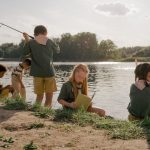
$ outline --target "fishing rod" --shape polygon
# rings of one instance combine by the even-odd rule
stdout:
[[[91,101],[93,99],[96,93],[96,90],[95,90],[91,98]]]
[[[3,23],[0,23],[0,25],[5,26],[11,29],[23,34],[23,32],[16,29]],[[32,39],[34,39],[34,37],[29,35],[28,36]]]

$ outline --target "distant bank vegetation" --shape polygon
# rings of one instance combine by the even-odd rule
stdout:
[[[110,39],[99,41],[97,40],[96,35],[95,33],[86,32],[82,32],[74,35],[69,34],[71,33],[66,33],[62,34],[60,38],[54,38],[55,43],[59,44],[60,49],[61,53],[56,55],[54,52],[54,61],[88,61],[86,62],[93,61],[134,61],[137,57],[138,61],[150,61],[150,46],[146,47],[139,46],[133,47],[126,47],[118,48],[116,44],[111,40]],[[22,54],[22,49],[24,44],[23,40],[17,45],[16,45],[12,43],[4,43],[0,45],[0,58],[6,58],[10,60],[12,59],[12,60],[16,59],[17,60],[21,58]]]

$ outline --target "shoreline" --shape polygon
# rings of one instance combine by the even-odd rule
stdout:
[[[0,149],[3,149],[2,146],[8,146],[8,149],[13,150],[21,150],[25,146],[29,146],[33,142],[34,147],[35,145],[40,150],[88,150],[92,149],[97,150],[103,149],[104,150],[146,150],[150,148],[148,141],[148,137],[140,133],[135,133],[137,132],[133,123],[129,123],[126,121],[121,121],[114,119],[104,119],[100,117],[95,114],[90,113],[85,113],[82,111],[76,112],[73,118],[71,112],[68,112],[60,110],[54,115],[53,110],[49,110],[44,108],[40,108],[40,109],[36,106],[29,111],[22,107],[24,105],[20,103],[21,104],[5,105],[8,106],[4,108],[5,104],[1,105],[0,112],[0,145]],[[15,109],[15,105],[17,106],[21,106],[22,110],[11,110],[5,110],[7,109],[12,109],[11,105]],[[131,132],[133,138],[125,132]],[[129,127],[131,130],[127,131]],[[94,126],[94,122],[96,123]],[[113,128],[115,129],[113,132]],[[127,126],[124,128],[122,127]]]
[[[135,62],[135,58],[125,58],[123,59],[104,59],[97,61],[88,61],[90,62],[86,61],[73,61],[67,60],[55,61],[52,62],[56,63],[61,63],[61,62],[65,63],[70,62],[71,63],[75,62],[90,63],[106,62]],[[4,61],[5,63],[5,61],[12,62],[10,61],[15,62],[21,61],[20,60],[20,58],[0,58],[0,61]],[[146,58],[139,58],[138,61],[141,62],[146,61],[150,61],[149,57],[148,59]]]

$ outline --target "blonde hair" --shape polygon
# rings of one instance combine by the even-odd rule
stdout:
[[[76,98],[78,94],[78,90],[76,86],[75,75],[76,72],[80,70],[81,70],[87,74],[87,75],[84,80],[82,84],[83,90],[83,94],[87,95],[88,91],[88,85],[87,84],[88,80],[88,76],[89,70],[87,66],[88,65],[83,64],[79,64],[75,66],[69,79],[69,81],[71,81],[73,86],[73,90],[75,98]]]

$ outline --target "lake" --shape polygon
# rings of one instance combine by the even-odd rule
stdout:
[[[107,115],[110,115],[116,118],[123,119],[127,119],[128,113],[127,108],[129,101],[129,94],[130,86],[134,81],[134,75],[135,63],[123,62],[102,62],[88,63],[89,62],[85,63],[88,65],[90,72],[88,81],[89,85],[89,96],[92,96],[94,92],[96,92],[94,97],[93,100],[93,105],[97,106],[105,110]],[[53,108],[57,108],[61,107],[57,102],[57,98],[61,87],[64,82],[68,79],[73,68],[77,63],[64,62],[60,62],[58,63],[54,63],[55,68],[56,72],[56,79],[57,83],[58,91],[54,93],[53,102]],[[34,103],[35,99],[35,96],[33,92],[33,86],[32,79],[29,75],[25,75],[23,79],[23,81],[25,84],[26,89],[27,93],[27,101],[31,101]],[[1,81],[4,85],[6,84],[10,84],[11,82],[11,71],[8,71],[7,73]],[[17,63],[19,62],[0,62],[1,64],[5,64],[8,67],[14,67],[19,64]]]

